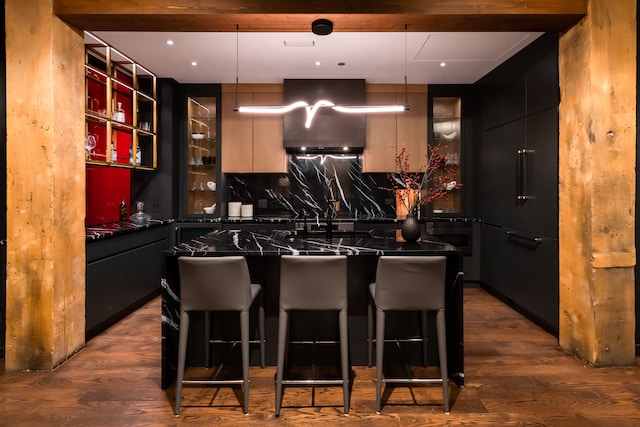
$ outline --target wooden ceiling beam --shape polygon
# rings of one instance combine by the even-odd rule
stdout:
[[[273,0],[269,1],[247,0],[183,0],[178,7],[173,0],[54,0],[54,14],[67,23],[81,30],[102,31],[146,31],[187,32],[192,31],[215,32],[235,31],[237,24],[241,32],[303,32],[310,31],[312,21],[319,18],[331,19],[335,32],[349,32],[404,31],[405,25],[409,31],[442,32],[497,31],[563,31],[573,26],[587,13],[587,0],[446,0],[367,0],[327,0],[323,2],[302,2],[298,0]]]

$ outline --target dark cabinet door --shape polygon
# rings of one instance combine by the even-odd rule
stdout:
[[[559,325],[558,250],[558,241],[554,239],[537,237],[526,233],[505,229],[502,243],[504,256],[502,260],[504,274],[502,292],[518,306],[525,310],[525,314],[545,329],[557,335]]]
[[[504,278],[504,242],[503,231],[502,227],[490,225],[483,223],[481,229],[481,252],[482,256],[481,263],[481,280],[491,288],[499,292],[505,296],[509,294],[508,290],[505,286]]]
[[[503,135],[502,150],[503,162],[502,166],[504,178],[503,187],[503,199],[502,203],[503,213],[503,225],[509,228],[524,230],[526,226],[526,219],[522,201],[517,198],[519,192],[519,181],[521,179],[518,162],[519,160],[518,150],[522,150],[526,148],[526,119],[521,119],[507,123],[503,127]]]
[[[503,107],[502,115],[503,123],[507,123],[522,118],[526,115],[526,106],[525,102],[526,98],[526,80],[525,75],[516,75],[518,76],[513,76],[509,79],[504,81],[503,87],[501,88],[503,101],[502,109]]]
[[[504,158],[504,149],[502,145],[502,127],[497,127],[484,132],[482,143],[482,147],[478,154],[479,158],[479,174],[482,178],[476,187],[476,205],[478,208],[480,217],[487,223],[492,224],[501,224],[502,220],[503,188],[505,183]]]
[[[526,157],[527,166],[526,170],[527,190],[531,197],[523,202],[526,225],[526,230],[531,233],[557,239],[558,233],[558,110],[554,107],[527,117],[526,146],[528,153]]]
[[[540,58],[528,71],[526,75],[526,106],[527,114],[530,115],[559,105],[559,87],[558,83],[559,79],[558,64],[558,49],[548,49]]]

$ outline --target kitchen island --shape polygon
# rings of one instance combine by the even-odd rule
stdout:
[[[264,291],[266,319],[267,363],[275,366],[277,335],[279,287],[279,256],[284,255],[330,255],[339,254],[348,256],[349,339],[351,364],[356,365],[367,365],[367,317],[368,285],[374,281],[377,258],[382,255],[442,255],[447,257],[446,309],[448,364],[451,379],[462,386],[464,382],[463,345],[462,253],[452,245],[435,240],[424,239],[418,243],[402,243],[385,233],[334,233],[330,240],[321,235],[310,235],[305,238],[290,230],[253,231],[228,228],[211,232],[175,246],[163,253],[162,309],[162,387],[166,389],[175,381],[180,317],[179,301],[180,289],[177,258],[181,256],[220,256],[241,255],[247,258],[252,282],[262,284]],[[316,334],[337,332],[337,320],[314,313],[306,316],[302,313],[296,320],[292,320],[290,335],[295,339],[304,339],[306,331],[312,330]],[[187,361],[187,366],[204,366],[203,317],[194,316],[190,328]],[[419,336],[418,313],[397,313],[398,318],[387,323],[388,336],[402,335],[404,339]],[[235,333],[237,320],[233,316],[224,321],[216,321],[222,314],[214,316],[212,333],[219,338],[228,338]],[[438,365],[436,345],[430,345],[429,365]],[[435,322],[430,321],[428,335],[435,337]],[[252,347],[253,365],[258,360]],[[419,356],[419,347],[414,352]]]

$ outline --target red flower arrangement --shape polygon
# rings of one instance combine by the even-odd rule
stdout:
[[[396,199],[401,201],[408,213],[416,213],[417,208],[423,204],[430,203],[438,199],[447,199],[451,192],[463,186],[455,180],[459,167],[457,160],[451,158],[451,155],[444,155],[440,152],[448,146],[438,144],[429,146],[425,155],[426,162],[416,169],[411,167],[410,160],[404,144],[396,155],[395,161],[400,171],[388,174],[391,187],[380,187],[380,189],[396,193]]]

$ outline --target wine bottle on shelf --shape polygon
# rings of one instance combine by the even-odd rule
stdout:
[[[124,222],[127,218],[127,205],[124,198],[123,197],[120,205],[119,216],[119,220],[120,222]]]
[[[116,163],[117,161],[117,152],[116,148],[115,143],[116,142],[112,141],[111,146],[111,162]]]

